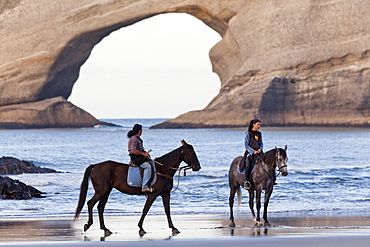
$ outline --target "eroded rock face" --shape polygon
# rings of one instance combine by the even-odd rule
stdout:
[[[139,1],[85,0],[76,1],[70,0],[59,1],[35,0],[3,0],[0,4],[0,105],[4,107],[33,102],[47,104],[45,100],[61,97],[67,99],[78,76],[81,65],[87,60],[93,47],[112,32],[147,18],[163,13],[188,13],[198,18],[221,35],[223,39],[209,51],[213,69],[221,79],[221,91],[204,110],[187,113],[158,127],[210,127],[245,126],[252,117],[263,118],[263,125],[315,125],[370,126],[369,86],[370,14],[370,2],[366,0],[351,1],[307,0],[292,0],[272,1],[254,0],[250,1],[234,0],[223,1],[205,0],[183,1],[177,0],[161,1],[143,0]],[[7,110],[0,110],[0,121],[3,127],[12,126],[48,126],[51,120],[58,124],[61,116],[46,114],[44,108],[45,117],[31,115],[21,122],[17,114],[9,115]],[[68,110],[73,114],[81,114],[81,109],[75,111],[71,105]],[[85,117],[81,118],[69,118],[83,122]]]

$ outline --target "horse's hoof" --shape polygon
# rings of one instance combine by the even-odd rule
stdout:
[[[231,222],[229,225],[229,227],[235,227],[236,226],[235,222]]]
[[[272,225],[268,222],[265,222],[264,224],[265,228],[267,226],[268,227]]]
[[[172,234],[175,235],[179,234],[180,232],[178,229],[174,228],[172,230]]]
[[[91,225],[87,224],[85,224],[84,227],[84,232],[86,232],[89,228]]]
[[[113,234],[109,229],[105,229],[104,232],[104,236],[107,237]]]
[[[256,221],[254,226],[257,227],[259,227],[263,225],[261,222]]]
[[[141,238],[142,237],[147,233],[143,230],[139,230],[139,234]]]

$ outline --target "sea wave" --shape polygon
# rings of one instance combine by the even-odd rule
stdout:
[[[228,172],[232,160],[244,152],[244,129],[199,129],[155,130],[147,128],[163,120],[127,119],[129,120],[105,120],[123,126],[122,128],[100,126],[95,128],[73,129],[25,130],[0,130],[1,141],[0,145],[3,155],[31,161],[40,166],[51,168],[63,172],[52,174],[24,174],[10,176],[45,192],[46,197],[23,201],[11,201],[3,200],[0,210],[2,217],[47,217],[51,216],[72,217],[78,200],[81,181],[86,167],[106,160],[113,160],[127,162],[129,158],[127,154],[127,131],[136,123],[144,124],[144,146],[153,149],[153,157],[158,157],[173,150],[181,145],[179,140],[184,139],[194,147],[202,167],[199,172],[188,171],[185,178],[181,172],[179,188],[171,194],[171,209],[173,214],[228,214],[230,189],[228,185]],[[288,177],[278,176],[269,205],[269,213],[280,215],[344,215],[349,214],[370,215],[369,185],[370,181],[370,154],[366,149],[370,144],[370,131],[313,131],[282,129],[263,131],[265,150],[288,145]],[[106,207],[106,215],[125,215],[140,214],[146,198],[142,196],[130,196],[113,189]],[[248,193],[242,188],[243,198],[239,213],[249,213]],[[150,210],[150,214],[163,214],[162,200],[157,199]],[[337,140],[353,144],[352,149],[358,152],[354,155],[348,154],[348,148]],[[95,192],[90,182],[87,199],[91,198]],[[86,216],[87,210],[85,206],[81,215]],[[177,174],[174,180],[174,189],[177,185]],[[357,140],[354,144],[351,140]]]

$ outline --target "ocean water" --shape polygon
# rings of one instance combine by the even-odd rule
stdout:
[[[76,129],[4,130],[0,130],[0,155],[31,161],[36,165],[55,169],[63,173],[53,174],[33,174],[9,175],[12,179],[17,179],[46,193],[46,197],[29,200],[0,200],[0,214],[2,218],[22,218],[73,217],[78,200],[80,184],[85,170],[88,165],[110,160],[127,163],[129,159],[127,152],[127,133],[136,122],[144,126],[143,138],[145,149],[152,149],[152,157],[159,157],[179,147],[182,139],[193,145],[203,168],[198,172],[188,171],[186,178],[181,174],[180,186],[171,196],[171,214],[229,214],[228,200],[229,196],[228,171],[233,158],[244,153],[244,137],[245,129],[176,129],[162,130],[148,129],[153,125],[164,121],[164,119],[104,119],[107,121],[122,125],[122,128],[112,127],[100,127]],[[285,177],[279,176],[269,206],[269,214],[289,216],[332,216],[349,215],[370,216],[370,128],[269,128],[261,126],[266,151],[287,145],[289,175]],[[145,200],[144,196],[125,195],[113,189],[106,207],[105,214],[109,216],[140,215]],[[162,200],[158,197],[148,214],[163,214]],[[244,190],[242,205],[237,213],[250,215],[247,194]],[[93,189],[90,183],[88,199],[93,195]],[[80,215],[87,216],[86,205]],[[174,180],[175,187],[177,183],[177,176]]]

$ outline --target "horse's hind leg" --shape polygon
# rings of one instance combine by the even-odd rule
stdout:
[[[110,230],[105,227],[104,219],[103,215],[106,203],[107,203],[110,192],[110,191],[107,193],[103,195],[100,200],[97,209],[98,207],[99,219],[100,225],[100,229],[104,230],[104,232],[105,236],[109,236],[113,233]]]
[[[99,201],[99,196],[97,196],[96,194],[87,202],[88,208],[88,221],[84,226],[84,231],[87,231],[93,223],[93,208],[95,204]]]
[[[148,212],[151,206],[155,200],[157,196],[157,195],[150,194],[147,198],[141,217],[138,224],[140,231],[139,229],[139,234],[140,236],[144,236],[146,233],[142,226],[144,221],[144,219]]]
[[[238,188],[238,186],[230,186],[230,194],[229,199],[230,215],[230,219],[231,223],[228,225],[231,227],[235,227],[236,225],[234,221],[233,209],[235,194]]]

